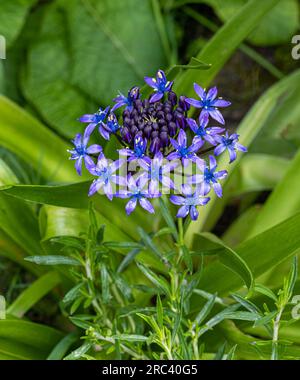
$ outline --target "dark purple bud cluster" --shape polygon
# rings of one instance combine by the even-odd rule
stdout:
[[[149,145],[149,149],[152,154],[164,149],[169,146],[170,141],[169,139],[175,136],[179,129],[185,129],[188,124],[186,120],[189,106],[185,101],[185,97],[181,96],[178,101],[177,96],[174,92],[170,91],[167,100],[162,99],[152,104],[149,99],[144,100],[138,99],[134,100],[132,104],[132,109],[126,108],[123,112],[123,126],[121,130],[122,137],[126,143],[133,146],[136,135],[139,135],[146,139]]]

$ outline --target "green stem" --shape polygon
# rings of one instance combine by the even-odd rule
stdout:
[[[274,321],[273,334],[272,345],[272,349],[271,360],[278,360],[278,344],[279,334],[280,322],[284,307],[282,307],[278,312]]]
[[[179,246],[184,245],[184,238],[183,223],[182,218],[178,218],[178,244],[181,245]]]

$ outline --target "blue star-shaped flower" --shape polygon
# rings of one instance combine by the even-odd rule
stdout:
[[[141,166],[145,171],[138,177],[149,181],[149,192],[152,196],[159,193],[159,183],[162,183],[165,187],[174,189],[174,184],[169,175],[171,171],[175,169],[178,163],[173,163],[169,162],[164,164],[163,163],[164,158],[162,153],[158,152],[154,157],[151,164],[141,161]]]
[[[178,211],[177,218],[185,218],[189,213],[192,220],[197,220],[199,213],[196,206],[201,206],[205,205],[209,202],[210,198],[208,197],[204,197],[197,192],[199,191],[193,192],[192,188],[188,185],[184,184],[181,188],[183,196],[171,195],[170,200],[173,204],[181,206]]]
[[[229,153],[230,160],[229,163],[231,163],[235,160],[237,156],[236,151],[238,151],[247,152],[247,148],[242,145],[238,143],[239,135],[235,133],[229,136],[228,132],[226,132],[225,136],[216,136],[216,140],[218,144],[218,146],[214,149],[214,153],[217,157],[219,155],[227,149]]]
[[[84,160],[86,167],[87,167],[93,163],[93,161],[89,154],[96,154],[102,152],[102,146],[95,144],[88,147],[87,146],[90,136],[91,130],[88,126],[85,131],[83,137],[80,133],[71,141],[74,145],[74,149],[68,151],[71,155],[70,160],[76,160],[75,165],[76,170],[79,175],[83,174],[82,173],[82,160]]]
[[[221,113],[218,109],[220,107],[228,107],[231,103],[221,98],[217,98],[217,88],[215,87],[212,88],[207,92],[200,86],[194,82],[194,89],[197,94],[200,98],[200,101],[192,98],[186,98],[185,101],[189,104],[197,108],[203,108],[200,115],[200,119],[206,115],[210,116],[222,124],[225,124],[225,121]]]
[[[204,196],[209,193],[212,185],[215,192],[218,197],[222,197],[222,187],[218,181],[225,178],[227,174],[226,170],[216,172],[217,165],[216,160],[214,156],[209,156],[209,166],[205,164],[198,166],[203,174],[198,174],[194,175],[189,178],[188,183],[193,184],[200,184],[198,188],[199,193]]]
[[[126,110],[127,108],[130,112],[133,108],[133,102],[137,99],[139,98],[139,89],[138,87],[134,87],[128,91],[128,93],[127,97],[121,93],[119,91],[119,96],[118,96],[112,100],[116,103],[112,108],[112,112],[113,111],[123,106],[126,106]]]
[[[150,195],[147,188],[145,188],[148,181],[146,178],[138,178],[136,181],[130,174],[127,182],[128,190],[120,190],[116,196],[122,198],[130,198],[129,202],[126,204],[125,209],[128,216],[133,212],[137,205],[137,202],[139,202],[140,206],[150,213],[154,213],[155,211],[151,203],[147,198],[153,198],[153,195]],[[161,196],[160,192],[159,194],[154,194],[158,197]]]
[[[160,70],[157,73],[156,78],[146,77],[144,77],[145,82],[151,87],[154,89],[155,93],[151,96],[150,100],[150,104],[158,101],[163,97],[165,92],[169,92],[171,90],[173,83],[173,81],[168,81],[165,75],[164,71]]]
[[[136,135],[134,142],[134,149],[132,150],[128,148],[118,150],[121,155],[127,156],[129,157],[128,162],[130,162],[134,160],[138,160],[139,162],[144,161],[149,164],[151,163],[151,159],[150,158],[146,156],[147,142],[147,140],[140,135]]]
[[[187,137],[185,132],[181,129],[179,132],[178,136],[177,141],[171,138],[171,140],[170,138],[171,143],[175,149],[175,152],[170,153],[167,157],[168,160],[173,160],[180,159],[182,160],[182,164],[186,167],[189,163],[189,161],[195,162],[200,161],[202,161],[196,154],[203,145],[204,141],[200,140],[192,142],[192,143],[188,148],[187,145]]]
[[[87,168],[92,175],[99,177],[93,181],[90,187],[88,196],[90,196],[101,190],[102,188],[108,199],[112,200],[114,194],[112,184],[115,184],[125,186],[126,184],[126,180],[124,177],[116,175],[115,172],[124,164],[125,160],[117,160],[110,163],[108,161],[103,154],[100,154],[96,165],[93,161],[87,165]]]
[[[104,139],[109,140],[110,138],[110,134],[115,134],[120,128],[120,126],[116,117],[113,113],[110,113],[107,119],[107,121],[106,123],[102,122],[99,127],[99,132],[102,136]]]
[[[225,128],[215,127],[207,127],[209,120],[209,118],[207,114],[200,118],[199,119],[199,126],[197,123],[194,119],[189,118],[188,117],[187,122],[193,132],[195,133],[194,142],[204,139],[204,140],[213,145],[216,145],[216,142],[214,136],[224,132]]]
[[[109,106],[104,109],[104,111],[101,107],[95,114],[86,114],[79,118],[78,120],[81,122],[85,123],[89,123],[89,126],[88,126],[90,133],[92,133],[96,126],[103,123],[109,111],[110,106],[109,108]]]

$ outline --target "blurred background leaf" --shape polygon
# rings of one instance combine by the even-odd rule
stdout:
[[[299,4],[297,0],[284,0],[272,9],[253,31],[249,36],[248,39],[252,44],[259,46],[277,45],[285,42],[291,39],[291,38],[297,31],[299,24]],[[225,22],[238,12],[247,2],[247,0],[228,0],[224,1],[220,0],[203,0],[212,6],[213,6],[214,10],[223,22]]]
[[[59,0],[40,8],[32,17],[40,17],[44,20],[28,48],[28,58],[23,77],[23,89],[26,97],[44,119],[61,134],[71,138],[79,127],[75,120],[84,113],[91,111],[95,112],[100,105],[110,104],[112,99],[119,90],[125,93],[134,85],[141,85],[146,74],[154,74],[158,67],[164,67],[167,61],[153,15],[150,1],[129,0],[125,2],[121,0],[108,1],[82,0],[59,1]],[[131,22],[124,22],[127,18]]]

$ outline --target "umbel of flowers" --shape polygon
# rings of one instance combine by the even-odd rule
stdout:
[[[115,197],[128,199],[125,209],[129,216],[138,204],[149,213],[155,213],[151,200],[162,196],[161,188],[168,189],[171,203],[179,206],[177,217],[184,218],[189,215],[193,221],[198,218],[198,206],[205,206],[209,201],[208,193],[213,190],[219,198],[223,195],[220,182],[228,173],[224,170],[218,171],[216,157],[225,151],[229,154],[230,163],[234,161],[238,150],[245,152],[246,148],[239,143],[237,134],[228,134],[224,127],[225,122],[220,109],[229,106],[230,102],[218,97],[217,88],[213,87],[207,91],[194,82],[195,98],[188,98],[183,95],[179,96],[172,91],[173,81],[168,81],[163,71],[159,69],[155,78],[145,77],[145,82],[153,89],[153,93],[146,99],[142,99],[139,87],[132,87],[126,96],[121,93],[115,99],[112,108],[99,109],[97,113],[84,115],[78,120],[88,124],[83,134],[77,134],[73,141],[74,148],[68,152],[72,153],[70,159],[74,160],[77,173],[81,175],[83,163],[94,178],[89,190],[89,196],[101,191],[111,200]],[[113,161],[104,155],[102,146],[96,144],[88,145],[92,133],[99,133],[106,141],[115,138],[120,147],[118,160]],[[184,168],[190,165],[196,166],[198,174],[192,174],[184,177],[183,183],[176,185],[170,176],[177,169],[179,164]],[[191,106],[199,110],[197,120],[188,116],[192,114]],[[222,126],[209,126],[210,119],[217,121]],[[126,175],[118,175],[119,168],[127,168]],[[122,115],[117,117],[115,111],[123,107]]]

